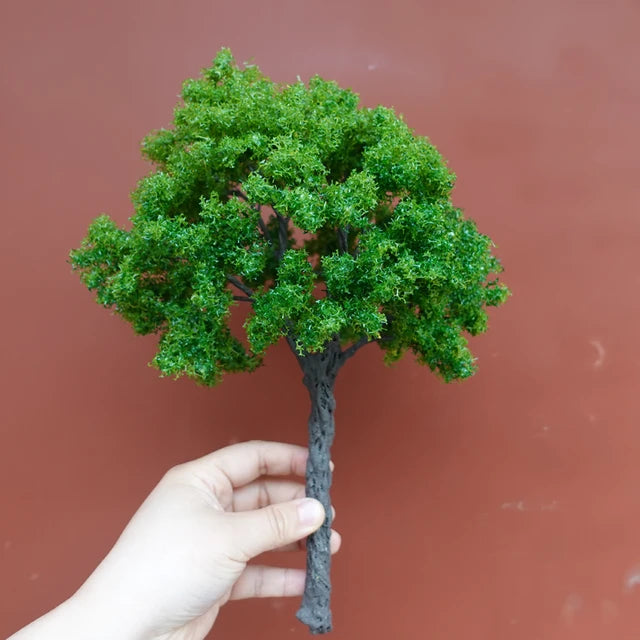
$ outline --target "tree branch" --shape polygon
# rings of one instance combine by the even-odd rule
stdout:
[[[272,246],[272,241],[269,230],[264,222],[260,216],[258,220],[258,225],[263,236],[267,241]],[[234,195],[238,197],[244,201],[244,202],[249,203],[249,198],[244,192],[239,189],[232,189],[229,193],[229,195]],[[253,207],[260,215],[261,208],[260,204],[256,203]]]
[[[233,298],[236,301],[253,303],[254,302],[254,298],[246,296],[242,296],[234,295]]]
[[[234,276],[227,274],[226,279],[233,285],[248,296],[250,297],[254,297],[254,292],[242,282]]]
[[[263,237],[267,240],[268,244],[272,246],[273,243],[272,240],[270,232],[267,226],[263,220],[261,216],[258,219],[258,225],[262,233]]]
[[[279,246],[278,251],[276,255],[277,263],[281,262],[283,256],[286,250],[288,242],[288,225],[290,218],[283,216],[274,209],[274,212],[277,217],[279,225],[278,229],[279,235]]]
[[[299,358],[299,354],[297,350],[296,343],[293,337],[288,333],[285,336],[287,342],[292,352]]]
[[[238,197],[246,202],[249,202],[248,196],[243,192],[239,189],[232,189],[229,193],[229,195],[234,195]]]
[[[340,353],[340,358],[343,363],[354,355],[360,349],[364,346],[371,343],[376,341],[376,339],[371,340],[366,337],[362,337],[362,338]]]
[[[337,237],[339,252],[342,254],[346,253],[348,249],[348,238],[349,228],[348,226],[344,228],[339,228],[337,231]]]
[[[302,368],[303,362],[303,357],[298,352],[295,338],[293,334],[293,328],[292,323],[290,320],[286,322],[286,330],[285,337],[290,349]]]
[[[393,322],[394,318],[393,314],[389,313],[385,313],[386,325],[387,328],[383,331],[381,337],[377,340],[382,343],[387,342],[391,342],[395,340],[397,336],[389,332],[389,328]]]

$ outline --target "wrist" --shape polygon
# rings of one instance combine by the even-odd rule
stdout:
[[[116,608],[112,606],[109,614],[99,603],[91,601],[82,590],[11,636],[8,640],[59,640],[112,640],[116,638],[120,640],[153,640],[151,636],[145,634],[126,621],[126,617],[120,616]]]
[[[143,627],[142,622],[137,614],[135,603],[126,599],[123,589],[107,590],[103,593],[90,579],[67,602],[67,611],[71,618],[79,621],[84,633],[77,639],[106,640],[154,640],[153,636]]]

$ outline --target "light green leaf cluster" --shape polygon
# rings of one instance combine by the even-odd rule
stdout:
[[[357,94],[317,77],[290,85],[275,85],[254,66],[239,67],[228,50],[222,50],[201,78],[185,81],[172,128],[153,132],[143,141],[143,151],[157,169],[141,180],[132,196],[135,210],[130,231],[117,228],[106,215],[95,219],[81,247],[71,253],[72,264],[102,305],[114,308],[141,334],[156,332],[161,337],[154,363],[165,375],[188,375],[207,385],[216,384],[225,371],[253,370],[267,347],[285,335],[294,341],[300,354],[318,351],[337,335],[344,345],[362,339],[377,340],[390,363],[409,350],[447,381],[471,375],[474,363],[464,336],[486,330],[486,307],[501,304],[509,293],[496,277],[501,268],[489,240],[449,202],[454,177],[428,139],[416,135],[392,110],[359,108]],[[252,305],[246,325],[249,349],[229,332],[229,314],[234,304]]]

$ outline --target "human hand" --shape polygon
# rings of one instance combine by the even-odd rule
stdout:
[[[304,475],[308,450],[302,447],[270,442],[247,442],[226,447],[204,457],[172,468],[161,480],[135,514],[108,555],[76,594],[57,613],[59,618],[87,619],[92,639],[117,638],[121,640],[195,640],[204,638],[212,627],[221,606],[229,600],[266,596],[294,596],[303,593],[305,574],[303,570],[247,565],[251,559],[268,550],[301,548],[299,541],[320,527],[324,519],[324,510],[318,501],[304,498],[304,484],[261,476]],[[334,553],[340,545],[340,536],[332,531],[331,546]],[[42,636],[17,633],[14,640]],[[60,638],[76,638],[74,634],[65,632]]]

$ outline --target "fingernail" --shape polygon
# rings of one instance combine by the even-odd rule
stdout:
[[[333,461],[330,461],[330,468],[332,472],[334,471],[335,467],[335,465]]]
[[[303,499],[298,506],[298,515],[300,524],[305,527],[317,524],[323,517],[323,509],[321,504],[317,501],[313,499]]]

